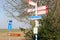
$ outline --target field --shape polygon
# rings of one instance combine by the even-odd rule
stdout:
[[[9,31],[6,29],[0,29],[0,40],[25,40],[24,35],[24,33],[17,29],[10,31]],[[15,36],[11,36],[7,35],[10,33],[20,33],[22,35],[17,37]]]

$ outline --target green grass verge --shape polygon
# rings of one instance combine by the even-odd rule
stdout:
[[[9,30],[7,29],[0,29],[0,32],[9,32]],[[21,30],[17,29],[13,29],[13,30],[10,31],[12,32],[19,32]]]

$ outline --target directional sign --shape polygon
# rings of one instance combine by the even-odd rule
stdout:
[[[30,0],[28,0],[28,4],[35,6],[38,4]]]
[[[12,30],[12,20],[9,20],[8,26],[8,30]]]
[[[43,15],[48,13],[48,9],[44,10],[38,11],[37,15]],[[32,9],[29,11],[32,12]],[[29,12],[28,10],[27,13]],[[34,11],[34,10],[33,9],[33,11]]]
[[[26,9],[26,13],[33,12],[36,10],[34,9]]]
[[[42,19],[42,16],[30,16],[29,19],[32,20],[38,19]]]
[[[42,11],[38,11],[37,15],[43,15],[48,13],[48,10],[44,10]]]
[[[48,9],[48,5],[44,5],[46,6],[41,6],[37,8],[37,10],[41,10]]]
[[[37,8],[37,11],[39,11],[48,9],[48,6],[46,4],[45,6],[41,6]],[[26,9],[26,11],[27,13],[36,11],[34,7],[33,9]]]

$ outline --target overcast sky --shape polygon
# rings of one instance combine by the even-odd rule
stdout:
[[[25,28],[29,28],[30,25],[26,23],[22,22],[18,22],[17,20],[10,17],[7,17],[6,15],[6,11],[2,8],[4,7],[2,7],[5,2],[5,0],[0,0],[0,29],[7,29],[8,27],[8,22],[11,18],[13,22],[12,24],[14,25],[12,25],[14,29],[21,27]]]

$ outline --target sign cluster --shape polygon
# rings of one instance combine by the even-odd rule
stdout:
[[[38,15],[43,15],[48,13],[48,5],[44,5],[46,6],[41,6],[37,7],[37,10],[35,8],[31,9],[26,9],[26,13],[30,13],[31,12],[37,11],[37,16]],[[33,5],[31,6],[36,6],[38,4],[30,0],[28,0],[28,4]]]
[[[34,12],[37,11],[37,15],[36,13],[37,16],[30,16],[29,19],[32,20],[38,19],[42,19],[42,16],[40,15],[46,15],[48,12],[48,5],[44,5],[46,6],[40,6],[36,8],[38,9],[33,8],[29,9],[26,9],[26,13]],[[34,2],[30,0],[28,0],[28,4],[32,5],[33,6],[37,6],[37,2]]]
[[[32,9],[26,9],[26,13],[35,12],[33,11],[38,11],[37,15],[41,15],[49,13],[48,12],[48,6],[46,4],[45,6],[41,6],[36,9],[38,10]]]

